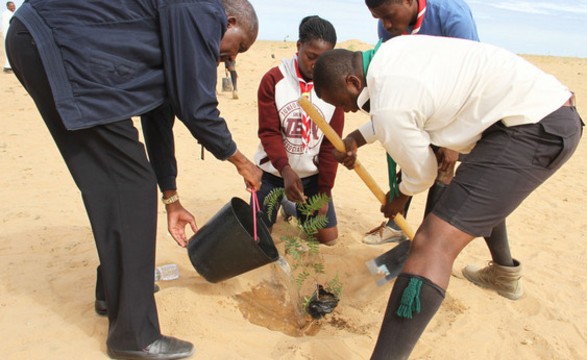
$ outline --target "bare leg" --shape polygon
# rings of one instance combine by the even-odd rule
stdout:
[[[329,245],[334,245],[338,236],[338,231],[337,227],[331,227],[333,228],[328,228],[320,229],[318,232],[316,237],[318,241],[322,244]]]

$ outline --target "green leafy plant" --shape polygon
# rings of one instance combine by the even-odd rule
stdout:
[[[285,255],[291,268],[293,280],[300,295],[304,284],[310,283],[312,289],[317,289],[326,275],[323,259],[320,253],[320,244],[316,237],[318,231],[326,226],[328,222],[327,216],[319,214],[315,215],[317,211],[329,202],[330,198],[324,194],[318,194],[309,198],[305,204],[296,204],[302,219],[296,219],[297,234],[280,236],[285,248]],[[264,200],[269,218],[276,211],[281,200],[285,193],[284,188],[274,188]],[[334,277],[325,282],[324,289],[339,298],[342,293],[342,284],[337,273]],[[316,294],[314,290],[314,295],[306,296],[298,295],[302,298],[301,305],[306,312],[310,303]]]

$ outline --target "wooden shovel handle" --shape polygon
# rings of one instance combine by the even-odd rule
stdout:
[[[345,152],[346,150],[344,143],[340,137],[316,109],[312,103],[306,97],[299,97],[298,102],[302,108],[306,113],[322,131],[328,139],[339,152]],[[355,162],[354,170],[364,182],[382,205],[386,205],[386,195],[368,172],[357,159]],[[414,236],[414,233],[405,219],[402,214],[398,214],[394,217],[394,221],[409,239],[413,240]]]

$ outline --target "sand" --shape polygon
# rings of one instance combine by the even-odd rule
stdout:
[[[34,104],[12,74],[0,74],[0,166],[2,177],[0,212],[0,334],[2,359],[106,359],[107,320],[93,313],[94,287],[97,256],[89,224],[78,192]],[[328,277],[338,273],[344,286],[341,301],[335,312],[299,331],[287,303],[287,286],[279,280],[279,268],[271,264],[218,284],[210,284],[193,269],[185,249],[179,248],[167,233],[164,209],[159,207],[157,264],[176,263],[180,269],[180,279],[160,283],[161,289],[156,295],[162,331],[194,342],[197,349],[194,359],[345,359],[368,359],[374,345],[392,284],[377,286],[363,263],[393,246],[369,246],[361,243],[362,234],[382,221],[378,203],[355,173],[340,167],[333,194],[339,221],[340,240],[335,247],[321,249]],[[471,284],[459,276],[461,267],[469,263],[483,264],[490,258],[482,239],[476,239],[458,256],[445,302],[414,349],[412,359],[587,359],[587,308],[583,299],[587,298],[587,251],[584,242],[587,237],[587,188],[584,184],[587,174],[587,147],[583,141],[574,157],[507,219],[512,251],[524,266],[525,297],[514,302]],[[200,157],[200,147],[180,123],[175,128],[180,173],[178,183],[183,205],[195,214],[200,227],[234,196],[248,198],[241,179],[229,163],[221,162],[206,152],[204,161]],[[256,147],[256,92],[259,80],[267,70],[295,52],[295,43],[260,41],[237,59],[240,99],[235,100],[218,85],[219,106],[241,151],[251,158]],[[527,56],[528,60],[553,74],[577,93],[580,111],[587,98],[587,59]],[[386,184],[385,159],[379,144],[361,148],[360,159],[381,186]],[[408,221],[415,229],[421,220],[426,195],[416,195]],[[279,220],[273,234],[279,250],[284,250],[280,237],[291,230],[291,225]],[[368,119],[362,114],[349,114],[346,119],[345,135]],[[338,46],[358,50],[368,48],[366,44],[351,40]],[[223,65],[217,71],[223,77]]]

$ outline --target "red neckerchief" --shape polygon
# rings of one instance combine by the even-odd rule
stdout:
[[[424,15],[426,11],[426,0],[417,0],[418,2],[418,13],[417,17],[416,22],[412,30],[411,34],[417,34],[420,30],[424,17]]]
[[[304,80],[298,67],[297,54],[294,60],[294,64],[299,85],[300,86],[301,96],[305,96],[309,101],[311,97],[311,92],[314,86],[313,82],[307,82]],[[302,117],[302,143],[304,151],[308,147],[311,137],[311,120],[309,116],[300,108],[301,113]]]

